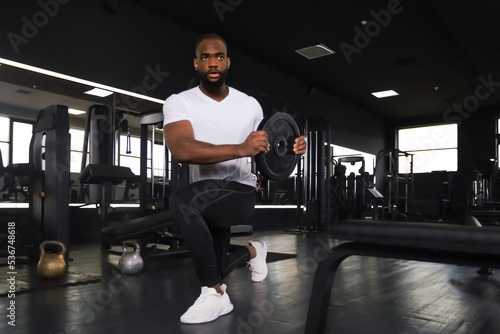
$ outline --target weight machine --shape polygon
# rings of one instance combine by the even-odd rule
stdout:
[[[366,197],[366,192],[372,188],[373,178],[370,178],[369,173],[365,171],[365,159],[361,156],[348,156],[339,158],[338,160],[332,159],[334,170],[330,185],[332,213],[336,219],[364,219],[366,215],[367,204]],[[346,164],[354,165],[360,163],[361,165],[358,176],[353,171],[346,176]]]
[[[387,149],[378,152],[376,159],[376,169],[379,165],[388,166],[388,168],[384,174],[384,178],[386,191],[386,207],[390,215],[392,220],[395,220],[397,214],[403,214],[407,219],[406,215],[411,207],[413,202],[414,177],[413,170],[413,154],[395,149],[391,150]],[[406,159],[407,170],[403,173],[399,173],[400,158]],[[383,159],[385,159],[385,163],[381,164]]]
[[[120,140],[120,135],[121,131],[128,132],[128,121],[123,118],[123,112],[118,112],[113,108],[107,105],[93,105],[88,108],[87,113],[86,125],[83,143],[81,166],[80,170],[82,173],[87,165],[87,153],[88,155],[88,164],[112,166],[119,164]],[[102,197],[104,192],[102,188],[108,185],[99,183],[84,185],[80,182],[78,198],[81,202],[90,203],[101,203],[101,201],[111,201],[115,196],[115,190],[113,186],[106,192],[108,199]],[[137,188],[138,184],[134,178],[127,178],[125,190],[122,200],[128,199],[128,190]],[[128,142],[130,139],[130,133],[128,133]]]
[[[70,182],[70,142],[68,108],[61,105],[52,105],[40,111],[34,124],[29,150],[29,164],[14,164],[4,167],[0,156],[0,176],[2,188],[7,187],[21,175],[29,177],[29,188],[28,192],[30,225],[26,230],[34,236],[24,238],[23,250],[26,254],[33,256],[38,255],[38,245],[43,240],[57,240],[69,246],[69,204]],[[69,252],[64,257],[68,258]]]
[[[175,160],[171,162],[171,168],[172,180],[171,185],[167,183],[168,151],[164,141],[165,165],[163,177],[157,178],[153,172],[154,160],[153,148],[155,141],[155,129],[163,127],[163,113],[159,112],[146,115],[141,118],[140,151],[140,175],[136,177],[128,167],[116,166],[112,164],[88,164],[82,171],[79,178],[81,185],[88,184],[102,187],[102,193],[99,211],[102,229],[102,249],[107,250],[111,253],[118,255],[123,253],[110,250],[112,244],[119,244],[132,238],[137,240],[137,248],[141,249],[142,260],[152,257],[188,253],[187,249],[182,244],[182,239],[176,232],[176,227],[172,216],[168,210],[168,200],[172,187],[178,187],[188,182],[187,166],[180,165]],[[125,182],[138,179],[139,185],[139,198],[140,206],[138,211],[142,214],[137,218],[131,219],[126,213],[123,222],[110,222],[110,214],[115,213],[124,214],[123,210],[111,209],[111,190],[112,186]],[[151,175],[150,173],[151,187],[148,181],[148,139],[151,139]],[[155,245],[162,244],[170,246],[168,250],[160,249]],[[159,179],[161,186],[160,190],[155,187],[155,179]],[[146,247],[147,244],[154,244],[150,247]],[[149,138],[150,129],[151,127],[151,138]]]
[[[302,210],[299,211],[299,220],[302,229],[304,228],[308,231],[321,230],[327,228],[330,222],[330,193],[329,189],[330,179],[330,163],[331,157],[329,127],[329,120],[321,118],[315,118],[306,121],[307,146],[303,169],[304,181],[303,193],[302,197],[304,201],[305,211],[305,215],[301,214]],[[298,208],[302,201],[298,200]],[[299,171],[301,167],[299,163]]]

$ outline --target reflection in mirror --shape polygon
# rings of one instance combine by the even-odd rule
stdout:
[[[140,145],[141,119],[144,115],[156,112],[161,112],[163,99],[158,99],[80,79],[0,58],[0,146],[4,165],[15,163],[25,163],[29,161],[29,151],[32,124],[36,119],[39,111],[49,106],[58,104],[68,107],[71,142],[70,146],[71,201],[82,201],[78,194],[81,187],[78,181],[82,168],[91,161],[89,145],[89,112],[98,106],[110,110],[107,119],[102,114],[95,118],[98,131],[94,133],[98,146],[103,146],[102,135],[111,130],[111,144],[101,150],[102,158],[109,157],[112,164],[130,167],[134,174],[140,175]],[[164,179],[163,171],[166,166],[162,132],[156,130],[153,148],[153,169],[155,177]],[[112,92],[106,96],[94,96],[86,93],[96,88]],[[151,159],[149,154],[148,163],[148,179],[150,179]],[[138,202],[138,195],[128,198]],[[150,143],[152,139],[151,132],[147,137]],[[148,151],[151,151],[151,144],[147,143]],[[134,191],[138,192],[137,186]]]

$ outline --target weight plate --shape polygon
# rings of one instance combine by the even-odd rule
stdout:
[[[258,126],[258,130],[264,130],[269,136],[268,140],[270,145],[270,149],[266,154],[260,153],[255,156],[256,165],[260,173],[269,179],[276,181],[283,181],[287,179],[294,170],[300,157],[293,152],[293,148],[296,138],[300,136],[299,128],[293,118],[288,114],[282,112],[278,112],[269,117],[264,119]]]

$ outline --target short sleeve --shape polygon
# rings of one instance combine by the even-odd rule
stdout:
[[[261,106],[256,99],[252,98],[250,99],[252,99],[254,104],[255,104],[255,109],[257,113],[254,122],[253,127],[253,131],[257,131],[259,125],[263,119],[263,111]]]
[[[164,103],[163,108],[163,112],[164,120],[163,125],[164,125],[182,120],[189,120],[187,112],[187,108],[185,100],[182,96],[176,94],[172,94]]]

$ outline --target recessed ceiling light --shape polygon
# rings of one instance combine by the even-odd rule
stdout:
[[[86,92],[85,93],[87,94],[96,96],[101,97],[105,97],[110,95],[114,93],[113,92],[98,88],[93,88],[93,89]]]
[[[399,95],[398,93],[393,90],[385,90],[387,91],[382,91],[370,93],[373,95],[378,98],[382,98],[394,96]]]
[[[312,46],[296,50],[294,51],[301,55],[309,59],[312,59],[325,56],[331,55],[336,53],[332,50],[323,44],[319,44]]]
[[[68,113],[71,114],[76,115],[85,114],[86,112],[86,111],[70,108],[68,108]]]

